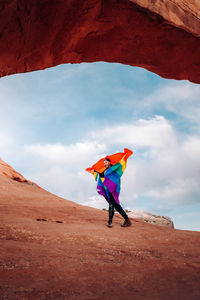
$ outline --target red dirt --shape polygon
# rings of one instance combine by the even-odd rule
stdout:
[[[0,240],[1,245],[0,258],[0,299],[107,299],[131,299],[200,299],[200,232],[175,230],[167,228],[155,226],[138,221],[134,221],[132,227],[126,228],[119,227],[123,221],[120,216],[115,216],[113,228],[106,228],[107,212],[89,207],[79,205],[73,202],[58,197],[42,189],[35,184],[28,182],[17,182],[4,175],[0,175],[0,206],[1,210],[0,227]],[[55,223],[60,220],[64,223]]]

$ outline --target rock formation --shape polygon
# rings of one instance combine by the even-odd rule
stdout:
[[[6,163],[0,158],[0,178],[3,179],[7,179],[14,180],[20,182],[22,182],[31,183],[31,182],[25,179],[21,174],[14,170],[11,166]]]
[[[27,1],[15,0],[4,1],[0,2],[0,76],[43,69],[65,63],[95,62],[96,61],[117,62],[145,68],[165,78],[182,79],[187,79],[193,82],[200,83],[200,52],[199,1],[195,0],[108,0],[104,1],[96,0],[77,0],[69,1],[63,0],[55,1],[31,0]]]
[[[77,204],[51,194],[25,178],[0,159],[0,246],[0,299],[79,299],[137,299],[200,299],[199,283],[200,263],[200,237],[198,232],[182,231],[166,227],[153,226],[135,218],[132,227],[128,228],[119,227],[123,221],[120,215],[115,216],[113,229],[107,228],[107,212]],[[46,0],[1,0],[0,5],[0,76],[43,69],[63,63],[75,63],[101,61],[116,62],[145,68],[166,78],[186,79],[200,84],[200,75],[199,2],[194,0],[148,0],[143,1],[137,0],[75,0],[71,1],[61,0],[56,1]]]
[[[155,1],[147,0],[129,0],[161,16],[168,22],[174,26],[181,28],[198,37],[200,37],[200,1],[196,0],[153,0]]]
[[[45,299],[73,299],[80,300],[97,299],[114,300],[129,299],[184,299],[199,299],[200,295],[199,284],[200,262],[200,232],[184,231],[158,226],[153,226],[139,220],[132,219],[133,225],[128,228],[119,227],[123,222],[121,216],[116,215],[113,224],[113,228],[107,228],[107,212],[97,209],[80,205],[58,197],[48,192],[26,179],[1,160],[0,169],[0,243],[1,247],[0,256],[0,299],[26,300]],[[16,176],[22,180],[13,180]]]
[[[153,214],[147,212],[131,211],[127,211],[128,215],[130,218],[134,218],[136,220],[141,220],[150,224],[161,226],[165,226],[167,227],[174,228],[174,224],[172,220],[169,217],[165,216],[161,216]]]

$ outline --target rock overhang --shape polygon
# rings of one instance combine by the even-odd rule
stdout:
[[[142,67],[165,78],[181,80],[189,80],[196,83],[200,83],[200,41],[197,24],[199,24],[198,3],[192,0],[141,1],[137,0],[109,0],[105,1],[95,0],[83,1],[79,0],[67,1],[62,0],[58,1],[43,0],[31,1],[10,0],[1,2],[0,11],[0,76],[43,69],[65,63],[97,62],[95,61],[115,62]]]

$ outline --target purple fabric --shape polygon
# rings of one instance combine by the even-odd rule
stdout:
[[[97,192],[104,197],[107,201],[109,204],[109,200],[106,194],[105,190],[103,186],[97,186]]]
[[[116,190],[117,188],[117,184],[116,184],[107,177],[105,177],[103,184],[106,186],[110,193],[111,192],[113,196],[113,197],[118,205],[119,204],[120,204],[119,198],[119,194]]]
[[[103,184],[107,187],[110,192],[113,193],[113,191],[115,191],[117,187],[117,184],[116,184],[107,177],[105,177],[104,180]]]

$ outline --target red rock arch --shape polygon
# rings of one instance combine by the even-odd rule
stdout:
[[[5,0],[0,2],[0,76],[43,69],[65,63],[95,62],[96,61],[117,62],[130,65],[143,67],[165,78],[182,79],[187,79],[193,82],[200,83],[200,39],[197,35],[198,23],[198,16],[194,16],[197,22],[192,29],[192,20],[187,13],[178,17],[189,20],[186,25],[181,25],[179,29],[174,22],[166,18],[166,11],[156,5],[160,2],[167,4],[170,0],[154,1],[153,7],[148,6],[142,7],[138,4],[151,2],[153,1],[127,0],[60,0],[56,1],[46,0]],[[184,3],[194,0],[180,0]],[[177,0],[173,0],[174,5],[177,5]],[[164,12],[158,15],[158,11]]]

